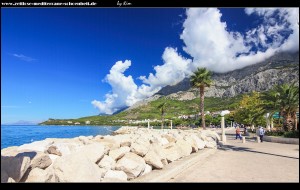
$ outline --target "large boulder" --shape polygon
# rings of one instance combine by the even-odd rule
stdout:
[[[162,136],[162,137],[167,139],[169,143],[170,143],[174,142],[175,144],[176,140],[173,135],[169,134],[165,134],[163,135]]]
[[[29,150],[41,152],[45,152],[48,148],[50,146],[54,143],[54,141],[49,139],[47,139],[40,141],[36,141],[28,144],[24,144],[20,146],[19,146],[17,150],[20,152],[22,152],[24,150]]]
[[[97,137],[97,136],[93,139],[91,140],[94,141],[98,142],[102,144],[106,147],[106,149],[110,150],[115,149],[120,147],[120,141],[119,143],[116,139],[108,137]]]
[[[50,167],[46,169],[35,168],[31,170],[26,179],[25,182],[55,182],[53,170],[54,169]]]
[[[48,147],[47,152],[49,154],[54,154],[55,155],[62,156],[62,153],[56,148],[58,147],[51,145],[53,146]]]
[[[194,140],[199,150],[204,149],[205,145],[205,142],[198,137],[197,135],[193,134],[191,134],[190,137],[191,138]]]
[[[141,175],[142,176],[147,174],[151,172],[152,170],[152,166],[147,164],[146,164],[146,166],[144,170]]]
[[[30,157],[26,156],[22,154],[17,154],[15,157],[1,156],[1,182],[7,182],[9,177],[11,177],[15,182],[19,182],[30,166]],[[3,174],[3,178],[2,176]]]
[[[4,156],[15,156],[19,153],[18,150],[18,146],[11,146],[13,147],[9,147],[2,149],[1,150],[1,155]]]
[[[108,170],[105,175],[103,180],[101,181],[106,182],[122,182],[127,181],[127,175],[126,173],[122,171],[118,171]]]
[[[115,138],[119,139],[120,145],[122,147],[126,146],[130,147],[133,140],[133,135],[129,134],[125,134],[123,135],[116,135]]]
[[[126,146],[124,147],[122,147],[112,150],[109,151],[109,156],[114,160],[116,161],[123,157],[127,152],[130,152],[130,148]]]
[[[129,180],[137,177],[141,175],[144,170],[146,166],[146,164],[143,158],[133,153],[129,152],[130,153],[127,153],[119,160],[118,161],[115,169],[118,170],[124,171],[127,175]]]
[[[198,147],[194,139],[193,139],[189,136],[185,136],[184,139],[192,148],[192,152],[198,152]]]
[[[116,135],[119,134],[129,134],[134,132],[132,131],[135,131],[139,129],[136,127],[130,127],[124,126],[122,127],[112,133]]]
[[[78,139],[85,145],[87,145],[91,143],[90,140],[93,138],[91,137],[83,136],[79,136]]]
[[[211,148],[213,149],[217,148],[217,143],[214,141],[208,141],[210,142],[206,142],[205,147],[207,148]]]
[[[42,152],[24,152],[24,154],[25,157],[27,153],[28,155],[31,159],[31,163],[30,165],[31,169],[36,168],[44,169],[51,165],[52,163],[52,161],[48,154],[46,154]],[[32,154],[34,155],[33,157],[28,154]]]
[[[163,165],[167,165],[168,163],[166,157],[166,155],[162,146],[161,146],[157,143],[153,143],[152,145],[151,143],[150,150],[151,150],[155,152],[159,157],[161,161],[163,164]]]
[[[183,156],[189,156],[191,154],[192,150],[192,148],[190,144],[184,140],[182,139],[180,139],[175,142],[177,143],[175,143],[180,150]]]
[[[165,156],[166,154],[166,158],[168,162],[169,163],[174,161],[177,160],[182,157],[181,151],[177,146],[175,143],[170,143],[163,149],[164,151]]]
[[[97,165],[92,161],[86,155],[81,152],[73,152],[75,153],[68,154],[68,155],[57,158],[53,164],[54,173],[56,182],[100,182],[100,181],[102,174]]]
[[[69,141],[61,141],[63,140],[56,142],[52,145],[56,147],[56,150],[60,152],[63,156],[66,155],[73,153],[71,152],[76,152],[79,148],[83,146],[82,144],[74,141],[75,142]],[[48,151],[48,148],[47,149]]]
[[[94,143],[84,146],[78,149],[77,152],[78,152],[85,155],[88,158],[94,163],[96,163],[103,158],[103,157],[105,153],[105,146],[100,143],[95,143],[94,141]]]
[[[144,159],[146,163],[152,166],[157,169],[162,169],[164,165],[163,164],[161,161],[161,159],[159,155],[157,155],[155,151],[151,150],[145,155]]]
[[[108,170],[114,169],[115,167],[116,162],[112,157],[105,155],[104,156],[100,161],[98,164],[99,167],[104,168]]]
[[[133,142],[130,148],[132,150],[130,151],[138,155],[142,156],[146,155],[149,150],[149,148],[150,144],[138,142],[134,142],[134,144]]]

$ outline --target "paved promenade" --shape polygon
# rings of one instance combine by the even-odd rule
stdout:
[[[234,131],[232,130],[227,132],[227,143],[224,149],[209,150],[213,152],[202,157],[201,153],[185,160],[174,164],[156,174],[154,173],[146,178],[145,181],[174,182],[299,182],[299,145],[272,143],[268,142],[258,143],[251,139],[247,139],[245,144],[240,140],[235,140]],[[174,167],[186,165],[183,163],[190,163],[181,169],[174,170]],[[158,176],[162,176],[167,172],[169,173],[162,178]],[[172,167],[175,172],[169,172]],[[199,159],[195,158],[197,155]]]
[[[236,140],[232,131],[231,135],[227,135],[227,145],[228,149],[222,150],[218,150],[215,154],[211,155],[204,160],[197,162],[192,166],[186,169],[180,174],[168,180],[170,182],[299,182],[299,145],[282,144],[269,142],[257,143],[249,139],[243,144],[241,140]]]

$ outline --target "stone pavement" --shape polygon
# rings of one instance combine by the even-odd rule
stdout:
[[[172,177],[167,181],[172,182],[299,182],[299,145],[272,143],[268,142],[258,143],[251,139],[247,139],[245,144],[240,140],[235,140],[234,132],[232,130],[227,136],[226,150],[219,150],[214,154],[186,169],[178,175]]]
[[[194,156],[182,161],[191,164],[186,164],[186,167],[182,167],[184,163],[179,164],[182,168],[175,170],[174,169],[178,163],[170,164],[170,167],[158,172],[161,174],[154,174],[150,175],[142,181],[151,182],[151,181],[164,182],[299,182],[299,145],[274,143],[268,142],[258,143],[251,139],[246,139],[246,143],[244,143],[240,140],[235,140],[234,130],[226,132],[227,138],[227,142],[223,149],[213,150],[213,154],[208,154],[205,156],[199,156],[199,160]],[[168,174],[161,178],[162,174]],[[171,167],[172,169],[177,172],[171,172]]]

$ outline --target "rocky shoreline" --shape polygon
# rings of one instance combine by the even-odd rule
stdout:
[[[68,139],[66,138],[57,139],[49,138],[44,140],[18,146],[9,147],[1,150],[1,183],[12,182],[126,182],[144,175],[154,170],[161,170],[170,163],[206,148],[216,148],[220,137],[216,132],[208,130],[161,130],[131,127],[121,127],[111,135],[103,136],[82,136]]]

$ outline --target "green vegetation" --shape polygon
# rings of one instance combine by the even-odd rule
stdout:
[[[161,129],[163,129],[164,125],[164,118],[167,105],[167,103],[165,102],[161,103],[163,104],[158,105],[157,109],[158,108],[160,110],[161,114]]]
[[[242,99],[239,103],[239,106],[236,110],[234,116],[235,121],[246,124],[251,125],[266,125],[266,113],[269,113],[269,119],[273,124],[273,115],[279,110],[279,115],[283,117],[282,126],[280,123],[280,119],[278,119],[278,124],[283,132],[288,132],[297,130],[296,127],[296,114],[299,109],[299,88],[293,84],[284,84],[282,85],[277,85],[272,89],[266,92],[261,93],[253,92],[249,95],[243,95]],[[293,134],[285,133],[285,136],[297,136]]]
[[[196,120],[194,119],[178,119],[178,116],[185,115],[194,115],[199,113],[199,98],[191,100],[184,100],[184,101],[169,99],[171,98],[162,97],[154,101],[150,102],[146,105],[124,111],[114,115],[104,116],[94,116],[86,117],[75,119],[54,119],[48,120],[40,124],[49,125],[73,125],[77,122],[84,126],[86,121],[90,121],[90,123],[86,125],[112,125],[114,126],[123,125],[129,125],[129,120],[137,120],[154,119],[161,120],[161,112],[157,107],[163,103],[167,103],[169,111],[165,112],[164,119],[173,119],[173,125],[187,125]],[[225,98],[211,97],[205,97],[205,111],[213,112],[223,110],[233,110],[238,104],[242,97],[241,95],[237,95],[239,96]],[[159,121],[150,123],[154,126],[159,126],[162,122]],[[68,121],[72,121],[72,124],[68,123]],[[168,121],[166,121],[166,125],[169,125]],[[147,123],[140,125],[147,125]]]
[[[204,101],[204,93],[205,87],[210,87],[212,83],[212,81],[211,77],[212,73],[205,68],[198,68],[193,74],[190,79],[191,85],[192,87],[199,88],[200,96],[200,111],[201,115],[202,127],[204,129],[206,128],[205,124]]]

